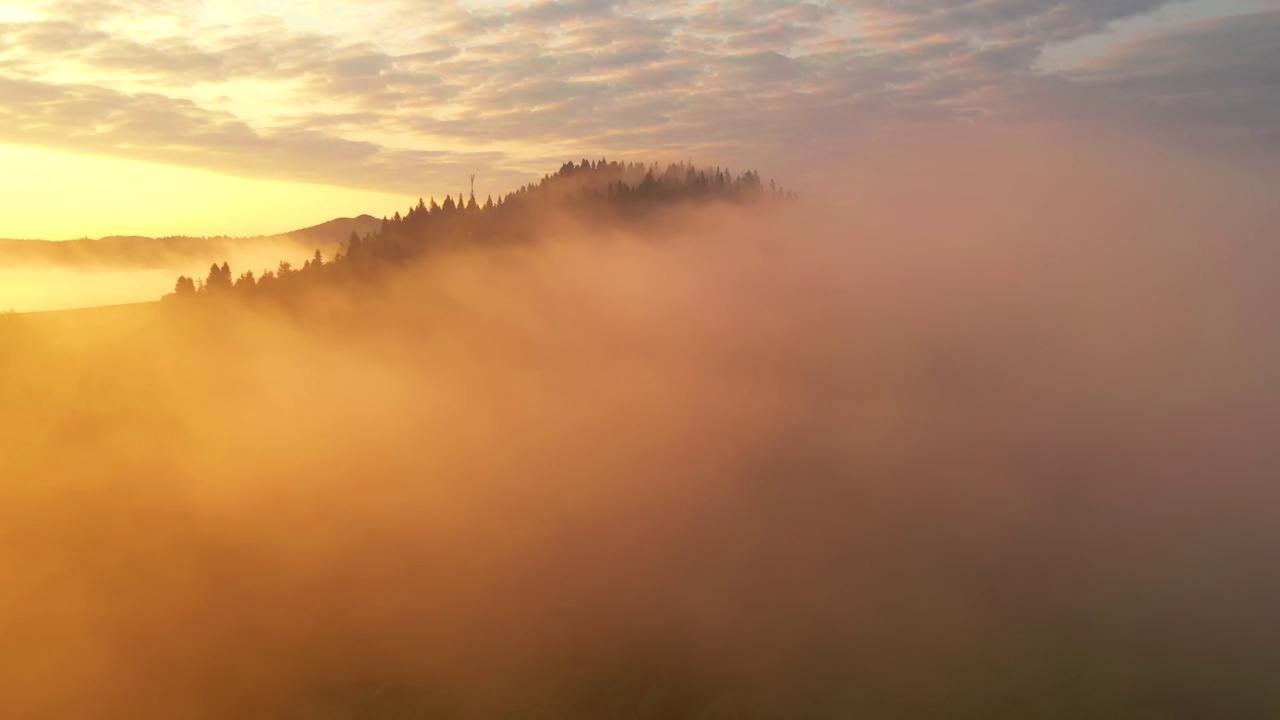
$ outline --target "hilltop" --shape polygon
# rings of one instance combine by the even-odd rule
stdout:
[[[569,160],[555,172],[494,200],[491,195],[482,203],[473,195],[446,196],[443,201],[421,199],[402,216],[399,212],[378,222],[376,230],[349,232],[345,242],[327,262],[321,249],[299,269],[286,262],[256,277],[252,271],[236,275],[227,261],[212,265],[206,278],[178,277],[174,295],[181,297],[204,291],[216,293],[235,290],[237,294],[273,294],[297,283],[342,282],[367,277],[385,267],[403,264],[430,251],[448,247],[517,242],[532,239],[546,219],[558,213],[595,223],[629,224],[657,217],[673,207],[716,203],[742,205],[792,200],[797,196],[770,181],[766,184],[754,170],[735,175],[728,170],[675,163],[665,166],[583,159],[580,164]]]

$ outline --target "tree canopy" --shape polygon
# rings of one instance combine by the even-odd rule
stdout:
[[[179,277],[171,299],[231,291],[237,294],[278,295],[290,288],[320,280],[350,280],[375,275],[379,269],[404,263],[435,248],[467,243],[494,243],[527,240],[540,220],[555,210],[585,217],[621,221],[642,217],[662,207],[690,203],[732,203],[743,204],[792,200],[797,196],[751,170],[735,176],[726,168],[700,168],[683,162],[666,165],[618,162],[603,159],[564,163],[555,173],[480,205],[474,195],[446,196],[442,204],[420,198],[405,214],[384,218],[378,231],[362,236],[353,232],[342,249],[327,262],[319,251],[298,270],[283,260],[274,271],[264,270],[257,278],[249,271],[234,279],[229,264],[213,265],[202,284],[191,278]]]

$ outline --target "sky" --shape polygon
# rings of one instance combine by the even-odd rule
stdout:
[[[475,174],[478,194],[502,193],[575,159],[678,160],[756,170],[801,189],[822,163],[871,150],[882,133],[923,125],[1096,122],[1134,127],[1172,144],[1199,143],[1257,159],[1280,149],[1280,0],[542,0],[530,3],[495,0],[49,0],[0,1],[0,236],[55,239],[116,234],[244,235],[277,232],[364,212],[387,216],[419,197],[464,191]]]

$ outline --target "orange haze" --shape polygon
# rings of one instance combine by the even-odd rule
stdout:
[[[848,163],[843,185],[786,210],[688,212],[647,231],[588,232],[565,220],[532,246],[435,256],[367,298],[317,297],[300,317],[262,309],[159,308],[0,319],[0,568],[0,717],[98,720],[149,718],[1062,717],[1261,717],[1280,708],[1274,514],[1278,498],[1274,213],[1256,179],[1126,142],[973,133],[887,144],[875,158]]]

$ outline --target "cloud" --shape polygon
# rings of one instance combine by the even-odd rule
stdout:
[[[1153,121],[1183,129],[1211,127],[1223,132],[1253,137],[1262,136],[1275,143],[1280,137],[1280,70],[1280,10],[1200,21],[1168,34],[1144,38],[1121,45],[1070,73],[1073,79],[1128,100]]]
[[[264,1],[254,13],[229,10],[231,3],[128,3],[83,0],[48,4],[40,20],[0,28],[0,74],[8,93],[49,107],[10,106],[2,117],[8,139],[246,174],[414,191],[447,179],[437,168],[401,165],[433,157],[456,163],[484,162],[474,169],[495,177],[521,178],[544,156],[694,154],[713,162],[749,162],[784,174],[847,146],[850,135],[895,123],[1036,115],[1025,103],[1048,96],[1049,88],[1099,98],[1088,107],[1107,108],[1106,98],[1137,97],[1153,102],[1196,84],[1177,101],[1184,128],[1231,129],[1265,142],[1274,97],[1265,80],[1278,64],[1260,27],[1229,61],[1222,59],[1245,20],[1172,31],[1131,47],[1115,48],[1079,71],[1047,77],[1033,65],[1044,47],[1101,31],[1117,20],[1139,16],[1165,5],[1165,0],[1017,0],[717,1],[553,0],[492,6],[383,0],[361,15],[349,0],[331,0],[301,9]],[[1232,117],[1235,107],[1249,111],[1247,123]]]
[[[194,103],[155,94],[127,94],[90,85],[58,84],[0,78],[0,142],[62,148],[88,153],[129,157],[144,156],[149,160],[183,166],[201,167],[229,173],[359,187],[397,189],[406,184],[426,184],[431,170],[494,164],[502,159],[501,153],[460,153],[386,148],[375,143],[351,140],[303,126],[261,132],[231,115],[204,110]]]

